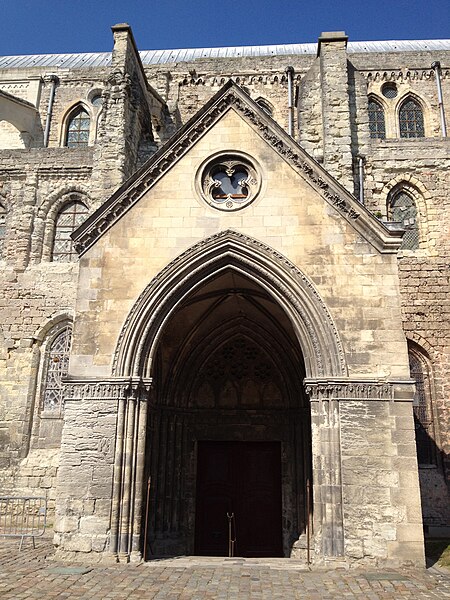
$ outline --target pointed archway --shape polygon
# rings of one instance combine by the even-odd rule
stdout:
[[[329,311],[312,282],[288,259],[270,247],[241,233],[229,229],[202,241],[187,250],[167,266],[144,290],[131,310],[120,335],[113,362],[113,374],[119,376],[132,376],[151,377],[152,365],[159,339],[166,322],[186,297],[225,269],[231,269],[258,283],[283,309],[291,322],[304,358],[307,377],[341,377],[346,375],[347,369],[341,342]]]
[[[336,329],[325,305],[311,281],[287,259],[267,246],[240,233],[225,231],[201,242],[181,255],[153,280],[141,295],[129,315],[120,336],[114,359],[114,376],[149,382],[152,388],[147,418],[146,394],[137,385],[119,409],[111,540],[111,549],[120,555],[143,550],[142,522],[145,478],[151,481],[149,525],[150,552],[154,554],[192,553],[196,549],[209,553],[204,541],[206,526],[218,533],[217,525],[208,523],[199,531],[199,499],[203,493],[197,471],[202,469],[202,444],[216,442],[234,444],[231,454],[240,452],[236,444],[273,444],[272,452],[280,457],[278,494],[282,501],[271,518],[279,521],[279,548],[250,547],[251,533],[240,554],[257,555],[291,555],[300,536],[306,533],[309,521],[306,489],[312,462],[316,510],[314,517],[316,536],[327,555],[343,554],[338,421],[323,418],[325,412],[311,408],[302,382],[346,376],[345,359]],[[219,378],[214,373],[214,364],[226,365],[226,354],[235,356]],[[258,374],[258,365],[265,364],[270,376],[264,381]],[[254,445],[249,451],[254,461],[258,447]],[[248,375],[240,378],[238,373],[243,367]],[[324,409],[332,412],[334,407],[327,403]]]
[[[285,313],[261,286],[242,274],[225,268],[187,297],[167,322],[158,344],[153,372],[155,381],[149,411],[146,450],[146,479],[151,481],[147,520],[148,526],[147,556],[198,554],[225,556],[229,553],[228,516],[232,521],[233,553],[242,556],[292,556],[295,544],[308,527],[306,492],[311,477],[310,408],[302,384],[305,374],[303,360],[290,322]]]

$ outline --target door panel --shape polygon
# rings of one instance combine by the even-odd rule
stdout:
[[[198,442],[198,455],[196,519],[196,539],[195,550],[198,555],[228,556],[228,522],[227,513],[234,513],[236,543],[235,556],[282,556],[281,509],[281,454],[279,442]]]
[[[196,554],[216,556],[228,556],[228,526],[227,513],[232,511],[233,503],[233,490],[232,486],[233,476],[233,469],[232,458],[227,445],[219,444],[199,443],[198,450],[196,527]]]

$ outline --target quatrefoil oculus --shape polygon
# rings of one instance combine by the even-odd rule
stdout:
[[[202,194],[210,205],[220,209],[230,211],[237,210],[249,204],[254,198],[258,189],[258,177],[255,168],[246,160],[240,157],[228,156],[216,159],[210,162],[204,170],[202,178]]]

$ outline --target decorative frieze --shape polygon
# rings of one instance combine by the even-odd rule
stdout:
[[[362,75],[366,78],[368,82],[387,81],[405,82],[416,81],[427,81],[434,78],[434,70],[430,68],[431,69],[416,69],[376,71],[368,70],[361,70]],[[443,69],[441,73],[441,79],[447,79],[450,77],[450,69]]]
[[[263,73],[259,72],[255,73],[240,73],[239,76],[235,76],[231,73],[222,75],[221,77],[213,76],[208,76],[207,74],[197,75],[196,72],[187,74],[177,83],[182,86],[191,86],[195,87],[203,85],[220,87],[224,85],[231,79],[236,83],[240,85],[253,85],[257,84],[270,85],[278,85],[287,86],[287,78],[284,70]],[[306,72],[297,72],[294,78],[294,83],[299,84]]]
[[[142,380],[141,378],[113,378],[106,380],[96,381],[67,379],[64,383],[64,401],[100,400],[118,400],[126,398],[136,398],[138,395],[142,400],[149,393],[151,385],[151,379]]]
[[[412,401],[414,393],[414,384],[413,380],[395,381],[396,382],[377,380],[345,380],[341,381],[335,380],[321,380],[305,379],[304,383],[306,392],[312,401],[325,400],[352,400],[405,401]]]

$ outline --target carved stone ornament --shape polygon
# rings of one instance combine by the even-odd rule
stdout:
[[[378,400],[389,401],[394,399],[394,387],[392,382],[372,380],[365,381],[359,380],[334,381],[330,380],[313,380],[305,379],[305,390],[311,400],[315,401],[320,400]],[[404,382],[409,385],[409,381]]]
[[[242,155],[231,155],[227,154],[213,158],[206,165],[201,167],[196,177],[196,186],[202,197],[209,205],[220,210],[233,211],[243,208],[254,200],[260,188],[261,178],[259,173],[248,159]]]
[[[100,400],[116,401],[122,399],[132,399],[138,396],[144,398],[148,395],[151,385],[151,379],[131,378],[113,378],[98,380],[81,379],[77,380],[67,378],[63,380],[64,390],[64,397],[65,401]]]

